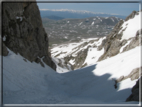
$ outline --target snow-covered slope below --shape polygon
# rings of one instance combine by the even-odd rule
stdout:
[[[67,44],[63,44],[52,48],[51,51],[52,58],[56,64],[57,68],[56,69],[57,72],[61,73],[70,71],[74,69],[78,69],[83,67],[91,65],[96,63],[99,58],[104,52],[103,48],[102,50],[98,50],[98,47],[106,37],[101,37],[103,38],[95,38],[83,39],[79,42],[78,43],[76,42]],[[65,68],[65,70],[61,69],[63,68]],[[65,67],[65,65],[67,66],[69,67]],[[59,61],[60,59],[60,63]],[[65,63],[66,61],[66,65]],[[72,65],[72,69],[71,67]],[[61,67],[62,65],[62,68]]]
[[[70,72],[59,74],[46,65],[44,69],[41,65],[33,62],[33,63],[23,60],[24,58],[19,55],[15,54],[9,50],[9,55],[3,58],[3,98],[4,104],[18,104],[16,103],[25,104],[29,103],[32,104],[87,104],[126,104],[131,103],[138,104],[138,102],[125,102],[126,98],[132,93],[130,88],[134,85],[136,80],[132,81],[129,78],[119,83],[117,89],[114,88],[114,79],[118,78],[122,75],[126,75],[130,73],[133,69],[140,66],[140,47],[137,47],[129,51],[119,54],[111,58],[102,61],[90,66]]]
[[[9,49],[9,55],[5,57],[3,57],[3,99],[4,103],[16,103],[20,104],[31,103],[56,103],[58,102],[57,99],[59,100],[57,97],[55,102],[54,99],[53,101],[52,94],[57,92],[57,91],[61,89],[58,87],[57,80],[60,85],[61,76],[59,75],[52,69],[48,66],[42,67],[41,65],[34,62],[32,63],[19,55],[17,55],[11,51]],[[53,86],[56,82],[56,86],[57,87]],[[49,88],[52,87],[52,89]],[[63,96],[63,93],[62,94]]]

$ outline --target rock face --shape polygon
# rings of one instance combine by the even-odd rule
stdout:
[[[100,57],[98,61],[100,61],[106,59],[107,57],[111,57],[116,55],[121,52],[120,51],[120,50],[122,47],[123,46],[130,40],[130,43],[125,46],[122,51],[122,52],[127,51],[140,45],[140,42],[142,42],[142,37],[138,35],[140,35],[140,32],[142,35],[142,29],[139,29],[134,36],[134,37],[131,38],[127,40],[123,39],[125,40],[121,40],[122,36],[123,36],[123,32],[128,28],[126,26],[126,28],[122,30],[122,25],[123,25],[124,22],[130,20],[128,19],[132,19],[136,16],[134,15],[138,15],[139,13],[135,11],[134,11],[124,20],[126,21],[122,20],[118,22],[120,23],[117,23],[113,30],[110,34],[106,36],[106,40],[105,38],[102,43],[98,48],[98,50],[101,50],[103,47],[104,49],[105,50],[103,55]],[[120,32],[121,29],[122,31]]]
[[[5,46],[17,54],[18,53],[27,59],[32,62],[34,61],[41,64],[43,66],[42,60],[48,65],[54,69],[55,71],[56,67],[52,60],[51,59],[48,47],[48,36],[45,31],[43,27],[41,19],[39,10],[37,4],[35,3],[26,2],[22,3],[12,2],[14,3],[8,3],[4,2],[3,4],[2,17],[3,21],[2,22],[2,37],[6,39],[3,42],[3,46],[6,47]],[[7,55],[7,52],[4,51],[4,54],[2,55]],[[6,49],[4,47],[3,50],[5,50]]]
[[[119,27],[123,24],[123,20],[122,20],[117,24],[116,25],[113,30],[109,35],[107,35],[106,39],[104,39],[102,43],[98,48],[98,50],[102,49],[103,47],[104,49],[105,50],[103,55],[100,57],[98,61],[100,61],[106,59],[108,57],[114,56],[115,55],[119,53],[120,48],[124,45],[126,44],[124,42],[126,41],[120,42],[120,37],[121,39],[122,34],[118,34],[118,33],[121,28]]]
[[[139,89],[141,88],[139,88],[142,84],[142,81],[140,86],[139,85],[140,80],[142,80],[142,76],[136,83],[134,87],[133,87],[131,91],[132,91],[132,94],[125,100],[128,101],[139,101],[140,100],[139,97]],[[142,97],[142,92],[141,95]],[[142,101],[142,100],[141,99],[141,101]]]
[[[127,20],[134,18],[136,14],[137,15],[139,14],[135,11],[133,11],[130,15],[126,17],[125,21],[129,21]]]
[[[126,76],[122,76],[117,79],[116,80],[117,83],[122,81],[128,78],[132,79],[130,80],[132,81],[139,78],[141,75],[142,77],[142,72],[140,71],[142,68],[142,67],[140,67],[133,69],[130,73],[130,74]],[[139,72],[140,72],[140,73],[139,74]]]

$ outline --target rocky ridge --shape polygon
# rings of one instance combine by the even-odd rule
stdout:
[[[70,45],[64,44],[51,49],[52,57],[60,58],[63,60],[57,64],[60,65],[58,66],[63,65],[61,66],[69,70],[67,67],[65,67],[66,64],[70,65],[72,69],[71,70],[77,69],[94,64],[105,59],[112,57],[121,53],[124,52],[128,51],[140,45],[141,45],[142,39],[142,35],[141,37],[142,32],[142,28],[141,30],[139,27],[135,30],[134,35],[129,35],[131,36],[127,38],[123,36],[126,36],[126,32],[131,26],[130,27],[132,20],[134,24],[135,23],[139,23],[140,22],[136,22],[136,17],[137,17],[142,13],[134,11],[124,20],[120,20],[119,23],[117,23],[111,33],[105,37],[99,38],[97,38],[87,39],[82,42],[74,43],[68,44]],[[130,78],[131,80],[132,81],[137,79],[142,75],[140,69],[141,71],[141,67],[139,67],[134,69],[126,76],[123,75],[118,78],[116,78],[116,84],[126,79]],[[70,47],[71,49],[71,50],[69,49]],[[131,32],[133,31],[128,31]]]
[[[56,60],[57,64],[58,65],[63,68],[70,70],[70,69],[73,70],[78,69],[83,67],[88,66],[95,63],[98,59],[103,53],[103,49],[99,51],[97,49],[98,47],[101,43],[105,37],[101,37],[103,38],[98,38],[82,39],[79,43],[75,42],[68,44],[64,44],[57,46],[55,46],[55,47],[51,49],[51,52],[52,58]],[[70,65],[70,67],[66,67],[66,65]]]
[[[8,48],[17,54],[19,54],[27,59],[32,62],[34,61],[35,62],[40,63],[43,67],[44,65],[44,63],[48,65],[54,69],[55,70],[56,69],[56,65],[52,61],[48,47],[49,40],[48,42],[48,36],[45,31],[43,27],[42,22],[40,15],[40,12],[37,5],[35,0],[33,1],[35,2],[25,2],[21,3],[15,2],[10,3],[6,2],[3,2],[2,19],[3,19],[2,24],[2,30],[3,48],[3,56],[7,56],[8,55],[8,51],[7,48]]]
[[[117,55],[120,51],[123,52],[124,52],[136,47],[137,46],[139,46],[142,40],[142,37],[140,35],[142,34],[141,30],[142,32],[142,28],[140,31],[140,27],[137,31],[134,36],[128,39],[122,39],[122,37],[124,33],[127,28],[128,27],[123,28],[122,25],[129,20],[134,18],[135,16],[141,14],[138,12],[134,11],[124,20],[126,21],[121,20],[120,22],[116,24],[113,30],[110,34],[106,36],[106,40],[105,38],[102,43],[99,47],[98,49],[100,50],[100,49],[104,48],[104,50],[105,50],[103,55],[100,57],[98,61],[100,61],[106,59],[107,57],[111,57]],[[121,51],[120,49],[123,47],[123,48]],[[128,23],[126,26],[129,25]]]

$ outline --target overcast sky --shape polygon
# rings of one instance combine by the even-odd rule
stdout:
[[[116,14],[128,16],[131,12],[135,10],[135,11],[139,11],[139,3],[46,3],[47,0],[45,0],[44,4],[42,1],[42,3],[38,2],[39,1],[41,0],[37,0],[37,4],[38,4],[40,10],[41,9],[65,9],[80,10],[85,10],[93,12],[100,12],[105,13]],[[61,0],[57,0],[55,1],[59,1]],[[74,0],[69,0],[72,1]],[[51,0],[53,1],[55,0]]]

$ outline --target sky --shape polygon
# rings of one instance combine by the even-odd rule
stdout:
[[[139,3],[46,3],[47,0],[43,0],[46,1],[41,3],[40,1],[42,0],[37,0],[37,2],[39,9],[63,9],[78,10],[84,10],[93,12],[97,12],[97,13],[99,12],[104,13],[115,14],[127,16],[135,10],[135,11],[139,11]],[[59,1],[61,0],[57,0],[55,1]],[[51,0],[53,1],[55,0]]]

